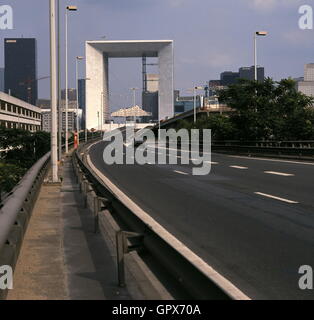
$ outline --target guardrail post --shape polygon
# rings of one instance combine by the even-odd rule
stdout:
[[[87,208],[88,206],[88,194],[90,190],[88,189],[90,189],[89,186],[90,186],[88,181],[86,178],[84,181],[84,191],[85,195],[84,200],[84,207]]]
[[[99,199],[96,194],[94,197],[94,233],[98,233],[99,229],[99,218],[100,206]]]
[[[124,236],[123,231],[118,231],[116,234],[116,238],[117,256],[118,276],[118,280],[120,288],[121,287],[125,287],[125,277],[124,258]]]
[[[99,215],[102,210],[106,208],[109,203],[109,201],[108,199],[103,197],[99,197],[96,195],[95,194],[94,201],[94,232],[97,233],[99,232]],[[103,204],[104,206],[101,205]]]
[[[142,247],[143,235],[136,233],[132,232],[120,231],[117,231],[116,236],[117,261],[118,271],[118,282],[120,287],[125,287],[126,285],[125,276],[124,259],[124,255],[133,251],[134,251],[139,248]],[[128,238],[136,238],[139,240],[137,244],[130,246],[128,246]]]

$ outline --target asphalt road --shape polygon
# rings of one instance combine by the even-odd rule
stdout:
[[[298,272],[300,266],[307,265],[314,267],[314,194],[313,187],[314,163],[240,157],[217,154],[212,154],[212,170],[208,176],[192,176],[192,165],[106,165],[103,160],[104,141],[90,147],[89,152],[93,163],[100,170],[134,201],[174,235],[252,299],[314,299],[314,290],[299,290],[298,283],[301,276]]]

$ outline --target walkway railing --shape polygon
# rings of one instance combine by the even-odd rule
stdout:
[[[31,168],[25,175],[15,188],[11,191],[5,201],[1,204],[0,211],[0,265],[8,265],[14,268],[17,260],[27,226],[42,183],[45,176],[50,158],[50,153],[48,153],[35,164]],[[0,289],[0,300],[4,298],[6,294],[6,292]]]

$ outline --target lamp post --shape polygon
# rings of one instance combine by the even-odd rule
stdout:
[[[78,63],[79,61],[84,59],[85,58],[81,56],[77,56],[76,59],[76,96],[77,104],[76,102],[77,107],[76,114],[76,126],[77,136],[77,140],[78,146],[80,143],[80,139],[79,135],[80,133],[79,116],[79,96],[78,91],[79,87],[78,82]]]
[[[133,92],[133,107],[137,106],[136,105],[136,90],[139,90],[139,88],[131,88],[131,89]],[[136,127],[136,117],[134,114],[134,121]]]
[[[198,90],[202,90],[205,88],[201,87],[194,86],[193,89],[193,93],[194,109],[194,122],[195,124],[197,120],[196,107],[196,91]]]
[[[66,7],[65,20],[65,53],[66,57],[65,62],[65,100],[65,127],[65,150],[67,154],[68,152],[68,12],[71,11],[77,11],[77,7],[75,6],[68,6]]]
[[[103,129],[103,120],[104,116],[103,118],[104,111],[103,108],[104,110],[104,92],[101,92],[101,101],[100,116],[100,129],[102,133]]]
[[[61,101],[61,46],[60,39],[61,41],[60,32],[60,0],[57,0],[57,36],[58,48],[57,46],[58,54],[58,65],[57,69],[58,75],[58,123],[58,158],[60,162],[62,158],[62,127],[63,107]]]
[[[268,32],[266,31],[258,31],[254,33],[254,80],[257,81],[257,37],[260,36],[267,36]]]
[[[86,101],[84,102],[85,114],[84,116],[85,120],[84,118],[85,124],[85,142],[89,141],[88,140],[88,131],[86,121]],[[85,85],[86,83],[86,81],[91,80],[90,78],[86,78],[81,80],[85,80]],[[86,89],[86,86],[85,87]]]
[[[52,173],[52,182],[54,183],[58,182],[58,158],[57,141],[58,143],[57,134],[57,61],[56,38],[56,5],[55,0],[50,0],[50,71],[51,75],[50,80],[51,105],[51,115],[52,119],[51,126],[51,151]]]

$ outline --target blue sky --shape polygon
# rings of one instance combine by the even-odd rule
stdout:
[[[84,40],[101,40],[104,35],[109,40],[140,39],[173,39],[175,44],[175,85],[177,89],[185,90],[196,84],[203,84],[210,79],[217,79],[223,70],[236,70],[241,66],[253,65],[253,34],[255,30],[269,30],[269,37],[259,39],[259,63],[266,67],[266,75],[278,80],[290,76],[295,77],[303,75],[304,63],[314,62],[314,30],[301,31],[298,27],[298,8],[304,4],[314,5],[314,0],[84,0],[68,1],[60,0],[63,9],[70,3],[79,6],[79,12],[71,14],[69,21],[70,43],[70,87],[75,86],[75,56],[84,54]],[[45,76],[49,74],[49,49],[48,0],[0,0],[0,4],[10,4],[14,11],[14,30],[0,32],[1,43],[0,58],[0,65],[3,65],[3,37],[36,37],[38,41],[38,76]],[[141,87],[140,59],[116,60],[111,63],[111,83],[112,101],[118,108],[122,98],[118,98],[119,93],[124,95],[123,101],[131,101],[130,87]],[[49,81],[45,80],[39,84],[40,97],[49,97]],[[83,64],[80,69],[83,74]]]

